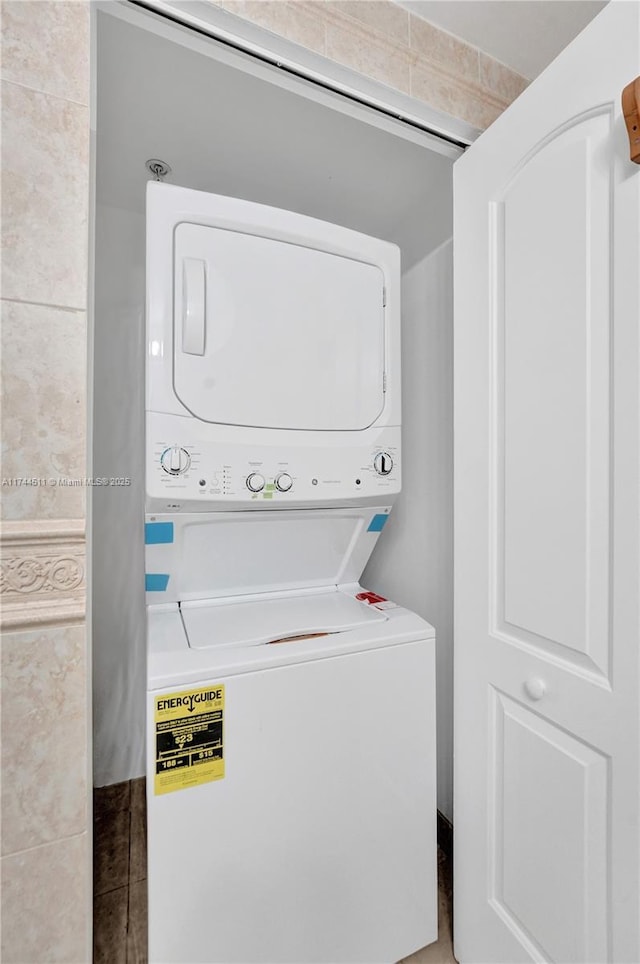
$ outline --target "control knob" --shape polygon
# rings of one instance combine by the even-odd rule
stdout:
[[[286,492],[291,489],[293,484],[293,480],[291,476],[287,473],[282,472],[278,475],[275,480],[276,487],[279,491]]]
[[[265,485],[265,478],[259,473],[251,473],[246,480],[247,487],[251,492],[256,493],[262,491]]]
[[[164,471],[171,475],[176,476],[180,475],[186,472],[190,466],[191,460],[189,453],[184,448],[174,445],[164,450],[160,457],[160,463]]]
[[[393,459],[387,452],[381,452],[376,455],[374,459],[374,467],[377,473],[382,476],[386,476],[390,474],[393,468]]]

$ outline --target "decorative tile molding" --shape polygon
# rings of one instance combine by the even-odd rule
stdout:
[[[0,595],[2,627],[14,629],[48,624],[83,622],[85,614],[86,581],[85,574],[86,567],[85,520],[26,520],[18,522],[4,522],[0,539]]]

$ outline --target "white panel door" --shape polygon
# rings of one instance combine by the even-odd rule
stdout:
[[[640,961],[640,762],[638,566],[639,477],[640,168],[630,162],[620,103],[621,90],[640,70],[640,4],[613,1],[455,165],[455,953],[461,964],[539,961],[590,964]]]

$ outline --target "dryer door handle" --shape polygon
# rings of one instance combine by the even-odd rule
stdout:
[[[205,349],[206,309],[206,282],[205,261],[192,258],[183,258],[183,283],[182,298],[183,306],[182,329],[182,351],[194,355],[204,355]]]

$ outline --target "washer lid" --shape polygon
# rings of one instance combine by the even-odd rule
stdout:
[[[237,646],[257,646],[263,644],[294,643],[298,640],[320,635],[340,633],[388,620],[384,613],[336,589],[330,589],[317,593],[308,593],[242,602],[199,602],[183,603],[180,610],[190,649]]]
[[[296,591],[324,591],[330,587],[357,583],[370,557],[389,514],[389,506],[355,507],[189,513],[148,517],[146,555],[147,603],[207,601],[218,597],[223,600],[268,594],[292,594]]]

